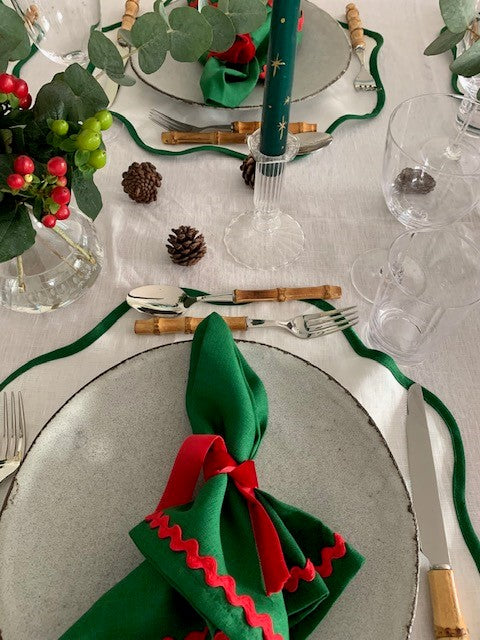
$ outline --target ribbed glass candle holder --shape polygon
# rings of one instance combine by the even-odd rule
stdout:
[[[289,134],[284,155],[278,156],[268,156],[260,152],[260,132],[257,131],[248,138],[249,149],[256,162],[254,197],[254,209],[234,218],[226,229],[224,239],[228,252],[238,262],[252,269],[274,270],[287,265],[297,259],[304,249],[304,233],[298,222],[292,216],[282,211],[282,196],[285,174],[286,164],[298,154],[299,144],[298,139]]]

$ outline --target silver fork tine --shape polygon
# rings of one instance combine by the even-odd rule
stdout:
[[[17,431],[17,410],[15,400],[16,400],[15,396],[13,392],[11,392],[11,417],[10,428],[11,432],[10,437],[10,457],[14,456],[16,451]],[[9,457],[7,452],[7,458]]]
[[[316,329],[327,324],[337,323],[346,320],[353,319],[358,313],[356,308],[348,313],[340,313],[335,316],[331,316],[311,321],[308,319],[306,323],[307,328]]]
[[[18,411],[19,415],[18,426],[18,439],[17,444],[15,448],[15,455],[20,457],[22,460],[25,449],[25,429],[26,425],[25,416],[23,397],[21,391],[18,394]]]
[[[310,337],[314,338],[345,330],[351,328],[357,324],[358,324],[358,319],[354,321],[342,324],[338,324],[328,329],[312,332]]]
[[[354,321],[358,320],[358,315],[356,315],[348,319],[345,319],[322,324],[308,330],[312,332],[321,332],[331,328],[337,327],[341,327]]]
[[[313,321],[330,316],[333,316],[338,314],[342,314],[356,309],[355,305],[341,309],[334,309],[327,311],[323,311],[316,313],[308,315],[308,321]]]
[[[8,451],[8,414],[7,395],[4,391],[3,398],[3,424],[2,447],[2,459],[6,459]]]

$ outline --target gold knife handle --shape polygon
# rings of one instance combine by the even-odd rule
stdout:
[[[362,22],[360,18],[358,9],[354,3],[349,3],[346,7],[346,14],[350,37],[351,42],[353,49],[360,47],[365,48],[366,44]]]
[[[464,640],[469,640],[470,636],[461,612],[458,600],[454,578],[453,570],[449,568],[435,568],[429,571],[428,575],[433,617],[435,638],[438,640],[445,640],[453,638],[460,638]]]
[[[178,333],[193,334],[198,326],[205,318],[183,317],[177,318],[152,318],[144,320],[139,320],[135,321],[134,329],[136,334],[159,334]],[[224,320],[231,330],[239,330],[243,331],[247,330],[247,317],[223,317]]]
[[[230,144],[242,144],[246,142],[247,134],[234,132],[217,131],[209,132],[189,132],[167,131],[162,133],[161,138],[163,143],[172,145],[179,144],[209,144],[213,145]]]
[[[240,133],[250,134],[260,128],[262,122],[256,121],[249,122],[235,121],[232,124],[232,131]],[[317,124],[302,122],[293,122],[289,124],[289,132],[293,134],[308,132],[317,132]]]
[[[130,31],[134,24],[139,11],[139,0],[126,0],[125,5],[125,10],[123,15],[122,20],[121,28]],[[124,45],[126,44],[119,33],[118,38],[119,43]]]
[[[280,288],[264,290],[243,290],[235,289],[234,294],[234,303],[240,303],[266,301],[272,301],[283,302],[292,300],[315,299],[337,299],[341,297],[342,291],[340,286],[323,285],[322,286],[297,288]]]

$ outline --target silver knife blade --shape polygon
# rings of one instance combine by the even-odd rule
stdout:
[[[420,532],[420,542],[422,551],[429,561],[432,567],[450,565],[449,555],[439,495],[433,455],[425,410],[422,388],[419,384],[414,384],[408,389],[407,400],[407,416],[406,423],[407,445],[414,509],[417,519]]]

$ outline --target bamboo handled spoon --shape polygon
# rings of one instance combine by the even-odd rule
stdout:
[[[341,297],[341,287],[337,286],[325,285],[313,287],[293,288],[281,288],[262,290],[245,290],[235,289],[232,293],[216,295],[207,294],[196,296],[189,295],[180,287],[164,285],[147,285],[132,290],[126,298],[127,303],[133,308],[143,313],[163,317],[179,317],[196,302],[215,302],[227,304],[240,304],[249,302],[270,301],[284,302],[291,300],[320,299],[337,299]]]

